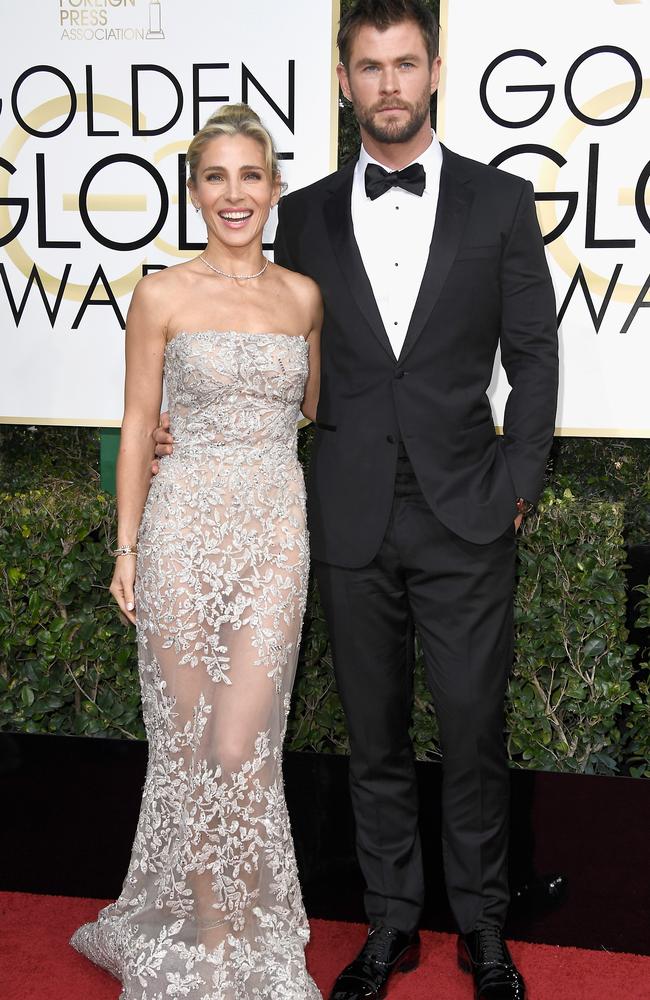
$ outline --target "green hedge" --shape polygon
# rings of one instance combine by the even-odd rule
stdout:
[[[516,670],[511,681],[508,714],[510,755],[519,765],[539,768],[606,773],[617,771],[629,752],[625,721],[631,706],[637,706],[640,697],[633,689],[635,647],[627,642],[622,505],[576,499],[568,490],[562,498],[547,495],[539,517],[527,528],[519,548],[519,575],[516,604]]]
[[[140,713],[136,660],[133,639],[119,620],[108,590],[113,563],[107,551],[109,539],[114,533],[115,504],[113,498],[98,491],[97,486],[51,482],[48,487],[23,493],[0,495],[0,564],[2,568],[0,604],[0,729],[78,735],[142,737],[144,733]]]
[[[643,651],[643,657],[637,673],[638,689],[626,721],[629,742],[627,752],[627,761],[630,774],[636,777],[650,777],[650,646],[646,646]],[[639,628],[646,630],[646,636],[650,631],[650,579],[647,584],[637,587],[642,595],[635,624]]]
[[[519,541],[519,566],[515,608],[516,636],[515,661],[507,703],[508,752],[513,766],[575,772],[650,774],[650,702],[648,696],[648,664],[635,668],[635,647],[627,642],[622,505],[605,501],[577,501],[569,491],[560,498],[547,489],[539,513],[528,521]],[[289,745],[293,748],[344,753],[347,748],[344,719],[334,687],[326,627],[315,593],[311,596],[303,646],[303,660],[294,691],[294,706],[289,729]],[[419,655],[417,659],[412,734],[418,759],[439,758],[436,722]],[[648,600],[639,625],[648,626]]]
[[[516,659],[508,700],[509,755],[514,766],[588,772],[650,774],[650,719],[646,663],[635,681],[634,648],[627,642],[622,504],[599,501],[579,501],[547,491],[540,513],[529,521],[519,543],[519,577],[516,600]],[[0,729],[26,732],[143,737],[133,633],[120,622],[107,590],[113,563],[106,550],[114,531],[114,500],[90,484],[51,482],[49,488],[0,496],[0,564],[2,568],[0,607]],[[341,753],[347,749],[344,719],[334,686],[327,632],[315,591],[311,592],[288,737],[288,748]],[[439,756],[436,724],[418,661],[413,716],[413,736],[418,758]],[[648,618],[648,597],[640,610]]]

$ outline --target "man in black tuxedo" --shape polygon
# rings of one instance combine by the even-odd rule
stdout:
[[[338,976],[330,1000],[371,1000],[385,996],[392,973],[415,967],[419,957],[418,923],[424,895],[415,774],[409,730],[412,697],[413,629],[419,632],[443,750],[443,848],[448,896],[460,930],[459,961],[474,977],[476,1000],[523,1000],[526,990],[501,935],[508,903],[507,848],[509,781],[503,737],[503,700],[511,662],[515,535],[525,509],[538,498],[554,427],[558,370],[555,302],[529,182],[443,149],[430,126],[430,98],[439,84],[438,27],[425,0],[358,0],[340,21],[338,79],[359,120],[363,144],[358,159],[325,179],[281,199],[275,262],[315,278],[323,293],[322,378],[308,488],[311,553],[332,642],[336,676],[350,735],[350,781],[370,931],[359,956]],[[497,437],[486,393],[498,344],[510,387],[502,437]],[[169,453],[171,437],[163,431],[156,432],[157,454]]]
[[[408,732],[411,708],[413,625],[419,632],[443,750],[443,846],[448,895],[460,929],[459,961],[473,976],[479,1000],[522,1000],[526,989],[501,936],[509,898],[506,871],[509,782],[503,735],[503,700],[511,662],[515,535],[523,512],[539,495],[554,427],[558,370],[555,302],[529,182],[442,148],[430,126],[430,97],[438,86],[437,24],[424,0],[358,0],[340,21],[338,79],[358,118],[363,145],[357,162],[281,200],[275,262],[315,278],[323,293],[322,379],[308,489],[312,557],[331,637],[336,675],[350,733],[350,773],[359,860],[365,878],[369,936],[357,959],[338,976],[331,1000],[384,997],[392,973],[417,965],[423,884],[414,763]],[[498,344],[510,387],[502,437],[497,438],[486,393]]]

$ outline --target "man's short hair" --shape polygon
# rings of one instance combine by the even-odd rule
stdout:
[[[431,65],[438,54],[438,42],[439,28],[437,20],[430,6],[423,0],[356,0],[341,18],[337,39],[340,60],[348,69],[350,53],[354,39],[361,27],[368,25],[382,31],[393,25],[406,21],[413,21],[418,25],[421,31]]]

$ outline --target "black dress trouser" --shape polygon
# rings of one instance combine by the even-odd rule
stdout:
[[[314,566],[331,639],[337,684],[346,716],[350,740],[350,784],[356,827],[358,857],[366,883],[365,905],[369,921],[409,931],[417,925],[424,895],[417,794],[412,747],[408,731],[412,709],[413,624],[421,637],[427,681],[438,717],[443,757],[442,825],[444,865],[448,896],[461,932],[490,924],[503,925],[509,899],[507,877],[509,779],[503,732],[503,701],[512,658],[512,625],[515,546],[514,526],[488,545],[472,544],[449,531],[435,516],[421,493],[404,449],[400,446],[394,501],[386,533],[376,557],[366,567],[347,569],[315,561]]]

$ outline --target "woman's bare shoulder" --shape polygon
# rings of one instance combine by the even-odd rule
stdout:
[[[310,276],[303,275],[285,268],[279,265],[275,265],[277,274],[280,279],[288,290],[302,301],[315,304],[321,301],[321,293],[318,285]]]
[[[196,267],[194,259],[151,270],[139,280],[136,287],[143,289],[146,293],[160,291],[169,286],[177,286],[192,280],[196,273]]]
[[[149,272],[138,281],[134,289],[133,300],[146,303],[168,299],[169,296],[176,297],[191,286],[196,274],[194,260],[185,261]]]

